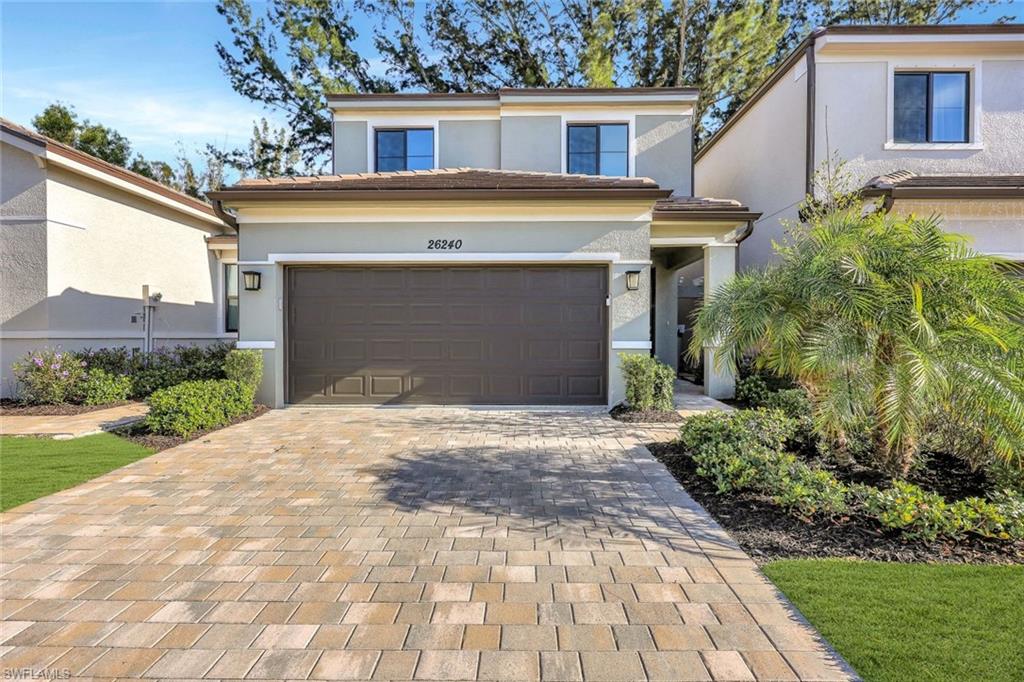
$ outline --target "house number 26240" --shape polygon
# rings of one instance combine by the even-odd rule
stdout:
[[[446,239],[429,239],[427,248],[430,250],[460,250],[463,244],[462,239],[456,239],[452,240]]]

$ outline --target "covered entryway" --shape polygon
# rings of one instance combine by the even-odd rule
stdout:
[[[513,266],[293,266],[286,268],[286,400],[291,403],[358,404],[605,404],[607,400],[608,336],[607,305],[609,274],[607,266],[582,265],[572,266],[517,265]]]

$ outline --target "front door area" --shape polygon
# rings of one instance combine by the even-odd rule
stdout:
[[[294,266],[286,269],[286,402],[313,404],[605,404],[607,400],[608,344],[608,270],[606,266],[520,266]]]

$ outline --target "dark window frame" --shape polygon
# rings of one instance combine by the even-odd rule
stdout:
[[[972,143],[971,132],[972,119],[971,114],[971,93],[972,79],[970,70],[935,70],[901,69],[894,71],[893,102],[893,141],[897,144],[968,144]],[[947,75],[964,75],[964,122],[963,139],[958,141],[937,141],[933,139],[933,104],[934,76]],[[896,135],[895,110],[895,79],[902,75],[922,75],[927,76],[927,81],[925,103],[925,141],[910,141],[898,139]]]
[[[403,133],[403,150],[404,168],[400,170],[408,170],[408,161],[409,157],[408,148],[408,131],[430,131],[432,135],[431,164],[431,169],[435,168],[436,156],[436,139],[437,132],[435,128],[431,126],[408,126],[406,127],[386,127],[374,128],[374,134],[373,138],[374,144],[373,154],[374,162],[374,172],[383,172],[379,170],[380,162],[380,155],[379,151],[380,147],[379,140],[380,133],[392,133],[399,132]],[[386,172],[401,172],[399,171],[383,171]]]
[[[235,328],[231,328],[229,315],[230,307],[229,303],[232,297],[229,293],[229,268],[235,268],[236,293],[233,297],[240,313],[240,293],[238,287],[240,274],[237,263],[223,263],[224,282],[223,287],[224,315],[224,329],[225,333],[239,333],[237,321]]]
[[[569,131],[573,128],[595,128],[596,137],[595,142],[595,165],[598,175],[604,175],[601,166],[601,126],[623,126],[626,130],[626,150],[624,151],[626,164],[626,175],[616,177],[630,177],[629,157],[631,144],[630,135],[630,126],[628,122],[622,121],[604,121],[602,122],[575,122],[566,124],[566,146],[565,167],[567,173],[572,173],[570,166],[571,151],[570,142],[571,137]]]

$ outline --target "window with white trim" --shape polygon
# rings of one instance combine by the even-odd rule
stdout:
[[[894,74],[893,111],[893,140],[898,143],[966,143],[970,141],[970,74],[965,71],[899,71]]]

